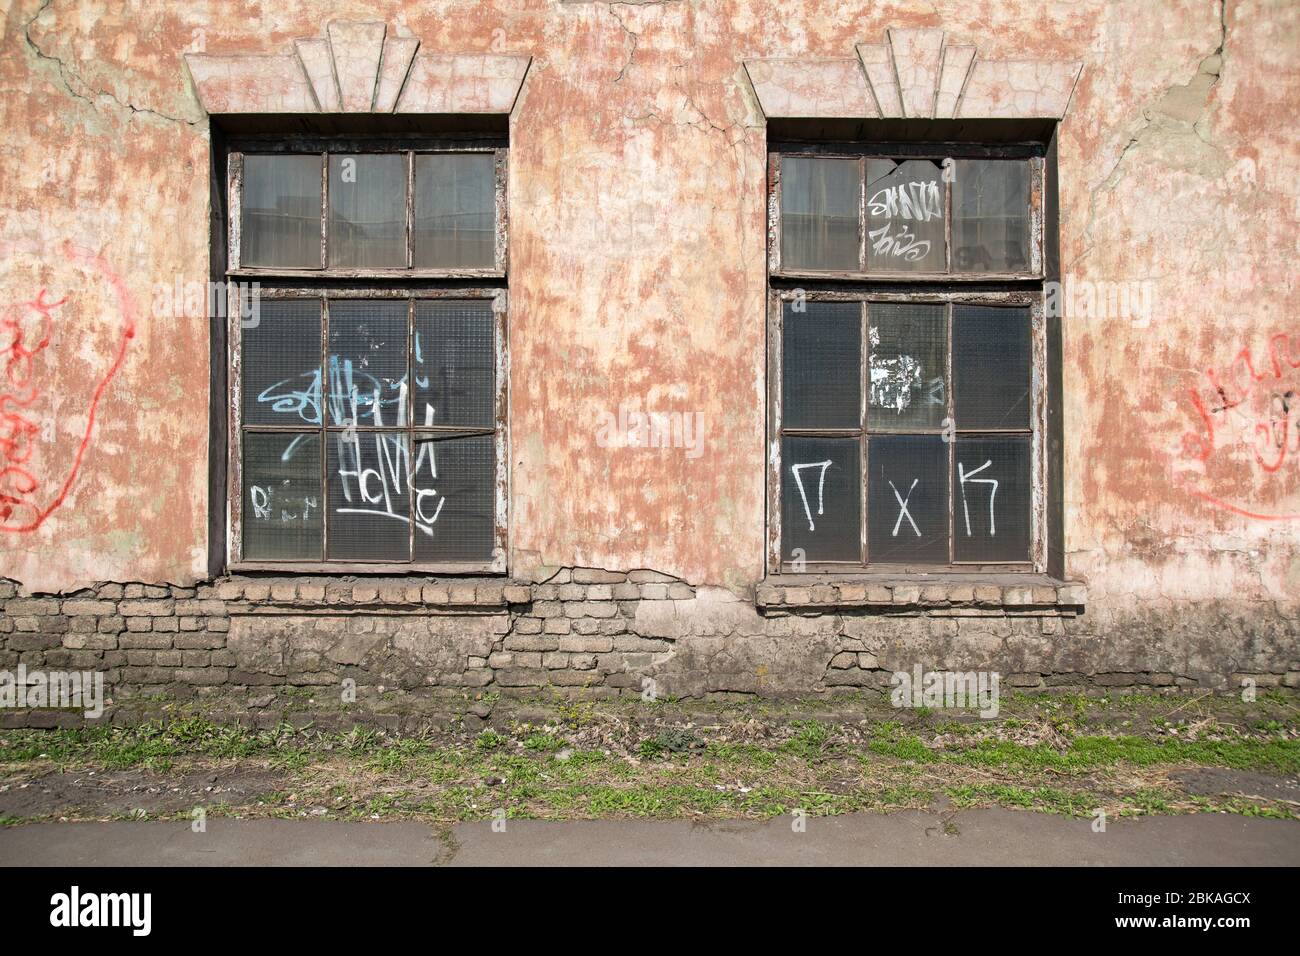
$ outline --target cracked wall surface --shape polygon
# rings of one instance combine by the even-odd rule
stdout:
[[[521,2],[243,2],[150,3],[15,0],[5,13],[0,105],[0,294],[23,329],[51,329],[49,344],[28,358],[34,388],[22,390],[29,473],[0,532],[0,573],[31,592],[71,591],[99,580],[132,580],[192,587],[207,575],[208,326],[201,305],[158,302],[157,288],[208,278],[208,130],[183,62],[184,53],[285,52],[335,19],[382,20],[429,52],[529,55],[533,65],[510,120],[511,571],[515,579],[542,580],[557,567],[653,568],[688,583],[745,596],[764,575],[765,122],[741,64],[749,59],[845,58],[894,29],[938,28],[988,61],[1083,61],[1059,138],[1061,271],[1078,283],[1151,282],[1152,310],[1144,320],[1067,307],[1064,330],[1066,576],[1088,582],[1090,631],[1114,642],[1116,656],[1142,651],[1142,629],[1118,638],[1098,626],[1194,607],[1226,607],[1294,646],[1300,578],[1300,333],[1288,307],[1294,298],[1300,152],[1290,125],[1300,83],[1300,8],[1288,2],[879,2],[692,0],[653,4]],[[705,451],[598,447],[600,415],[621,406],[703,413]],[[1177,654],[1177,628],[1164,628],[1158,653]]]

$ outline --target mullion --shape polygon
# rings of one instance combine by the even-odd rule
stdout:
[[[319,299],[321,312],[320,401],[319,427],[321,434],[321,500],[323,504],[321,544],[320,549],[320,561],[325,564],[328,560],[329,512],[328,448],[329,397],[330,381],[328,376],[329,332],[329,319],[328,298],[323,295]]]

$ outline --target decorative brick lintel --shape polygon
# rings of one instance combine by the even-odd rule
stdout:
[[[757,587],[756,602],[760,610],[794,612],[825,609],[868,608],[948,609],[953,608],[994,609],[1006,613],[1045,611],[1064,614],[1078,614],[1086,603],[1086,587],[1080,582],[1065,582],[1036,574],[1011,582],[1004,577],[958,580],[951,578],[936,580],[928,577],[833,579],[817,576],[791,576],[779,580],[770,578]]]

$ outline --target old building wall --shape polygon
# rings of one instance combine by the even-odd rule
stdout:
[[[1,448],[0,574],[26,595],[75,591],[98,583],[216,589],[207,579],[208,331],[205,304],[159,293],[208,278],[208,125],[181,57],[186,51],[282,52],[332,19],[381,19],[435,51],[521,53],[534,58],[510,127],[511,577],[542,582],[560,568],[646,569],[754,605],[764,555],[765,122],[741,65],[747,57],[851,57],[855,43],[880,42],[888,28],[938,26],[991,59],[1076,59],[1084,65],[1059,134],[1061,260],[1066,289],[1064,384],[1066,577],[1088,584],[1084,616],[1033,640],[1046,646],[1041,670],[1231,673],[1295,670],[1300,584],[1300,334],[1293,317],[1300,155],[1290,125],[1299,86],[1300,8],[1287,2],[847,3],[841,0],[597,2],[334,2],[186,3],[15,0],[6,11],[0,70],[0,287],[6,319],[0,405],[10,416]],[[599,447],[599,421],[621,405],[702,415],[703,451]],[[1100,308],[1083,293],[1140,282],[1151,307],[1134,316]],[[920,642],[933,625],[921,616],[908,633]],[[769,666],[761,652],[736,667]]]

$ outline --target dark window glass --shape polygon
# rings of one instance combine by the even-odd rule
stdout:
[[[868,164],[868,181],[865,188],[867,224],[867,271],[874,273],[902,272],[917,273],[941,273],[946,271],[944,188],[941,166],[930,160],[910,160],[897,165],[887,160],[871,160]]]
[[[494,435],[455,437],[420,435],[416,439],[415,478],[415,560],[428,562],[488,561],[491,557],[494,545],[495,460]]]
[[[354,268],[406,267],[406,156],[402,154],[357,154],[353,155],[330,155],[329,160],[329,212],[328,237],[329,263],[331,267]]]
[[[415,425],[420,426],[456,426],[492,428],[495,415],[495,372],[494,315],[491,302],[484,300],[440,300],[416,302],[413,348],[413,369],[415,389]]]
[[[376,561],[408,561],[410,557],[410,461],[407,435],[401,432],[349,431],[328,433],[328,474],[329,488],[328,557],[335,560]]]
[[[1030,269],[1029,234],[1030,166],[1026,161],[996,160],[955,160],[953,189],[953,267],[956,272],[1026,272]]]
[[[404,426],[407,422],[407,403],[408,304],[405,300],[389,301],[338,299],[329,301],[329,353],[327,367],[329,390],[329,425]]]
[[[319,298],[295,300],[265,300],[259,303],[257,323],[241,329],[241,371],[244,423],[256,425],[320,425],[320,366],[321,306]]]
[[[857,438],[848,439],[786,436],[782,444],[782,469],[783,563],[803,559],[809,561],[861,561],[860,445]]]
[[[298,434],[245,432],[243,438],[243,486],[244,490],[242,543],[243,557],[248,560],[316,560],[320,559],[322,522],[320,441],[318,433]]]
[[[321,268],[321,214],[322,196],[320,155],[250,155],[243,158],[242,218],[240,248],[240,262],[244,267]]]
[[[947,414],[947,334],[946,311],[943,305],[886,303],[873,303],[868,306],[870,387],[867,424],[873,429],[939,428]]]
[[[859,208],[860,186],[858,160],[786,156],[781,159],[781,215],[782,267],[788,269],[859,271]]]
[[[802,312],[792,303],[785,303],[782,338],[783,360],[782,388],[783,394],[783,425],[790,428],[859,427],[861,418],[861,306],[857,303],[802,302]]]
[[[954,521],[954,556],[956,560],[990,563],[1029,561],[1031,498],[1030,438],[1026,437],[960,438],[956,441],[953,480]]]
[[[417,268],[493,268],[495,264],[495,175],[493,154],[422,154],[415,157],[415,211],[414,264]]]
[[[953,320],[953,390],[956,427],[961,430],[1029,428],[1030,419],[1031,362],[1030,315],[1028,308],[1014,308],[955,305]]]
[[[946,564],[949,559],[949,479],[948,446],[939,435],[900,435],[896,436],[873,436],[868,442],[868,555],[872,562],[926,564]]]

